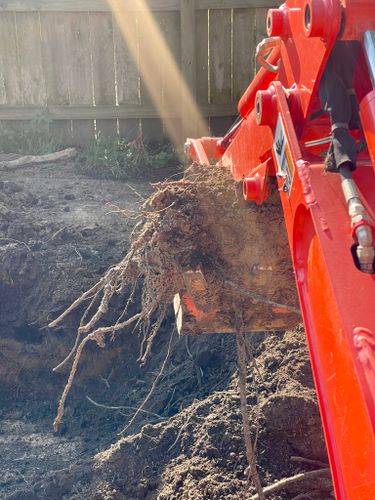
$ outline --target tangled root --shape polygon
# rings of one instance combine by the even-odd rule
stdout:
[[[75,343],[67,358],[54,369],[58,370],[73,359],[68,381],[59,402],[58,413],[54,423],[54,431],[58,429],[63,417],[66,399],[72,386],[82,351],[88,342],[95,341],[99,346],[104,347],[106,337],[117,333],[132,324],[144,333],[139,362],[144,363],[150,354],[153,341],[176,294],[185,292],[184,272],[193,269],[204,269],[208,287],[206,301],[211,308],[223,310],[224,317],[232,317],[233,304],[238,304],[245,312],[245,325],[257,325],[274,314],[270,308],[285,303],[283,322],[288,315],[296,316],[294,287],[291,293],[292,273],[289,263],[287,244],[272,257],[272,265],[262,266],[267,253],[265,244],[254,250],[254,244],[265,220],[272,239],[279,239],[281,215],[276,213],[274,202],[268,207],[247,209],[237,192],[238,187],[226,169],[193,165],[187,170],[183,179],[173,182],[163,182],[154,185],[155,192],[142,206],[137,217],[138,221],[130,239],[130,249],[122,261],[108,270],[100,280],[73,303],[68,309],[48,326],[53,327],[62,322],[66,316],[83,303],[89,302],[82,316]],[[113,298],[127,293],[122,313],[112,326],[100,327],[100,322],[107,314]],[[142,287],[140,311],[133,315],[129,315],[129,306],[133,301],[136,288],[140,283]],[[260,294],[266,286],[268,291],[277,280],[283,280],[281,293],[279,287],[265,298]],[[257,275],[253,269],[266,269],[266,277]]]

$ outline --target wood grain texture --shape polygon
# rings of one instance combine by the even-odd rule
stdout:
[[[222,104],[231,102],[232,98],[232,80],[231,41],[231,11],[227,9],[210,10],[209,19],[209,47],[210,69],[210,102],[216,104]],[[220,136],[224,134],[231,124],[231,118],[214,117],[210,119],[210,129],[211,135]]]
[[[2,0],[0,4],[0,11],[52,11],[75,12],[82,12],[86,11],[97,12],[109,12],[110,8],[106,0]],[[179,10],[179,0],[148,0],[149,7],[154,11]],[[121,0],[121,9],[125,8],[130,11],[138,10],[135,0]]]
[[[197,0],[197,9],[212,9],[251,8],[266,7],[264,8],[276,7],[282,4],[284,2],[281,0]]]
[[[260,9],[256,9],[256,16],[255,41],[256,45],[260,43],[263,39],[267,37],[266,24],[266,18],[268,10],[263,8],[258,8]],[[259,66],[260,65],[255,62],[255,71],[259,71]]]
[[[208,63],[208,10],[203,11],[196,11],[195,17],[196,27],[195,49],[196,53],[196,98],[199,108],[201,109],[209,103],[209,86]],[[202,115],[206,117],[208,115]]]
[[[42,55],[43,63],[43,69],[47,95],[47,104],[60,105],[69,105],[69,86],[68,82],[69,76],[69,70],[66,50],[65,49],[65,21],[66,17],[64,13],[51,13],[45,12],[41,14]]]
[[[20,78],[24,104],[31,105],[44,104],[46,100],[45,84],[42,63],[42,58],[39,13],[16,13],[16,22],[18,49],[18,62],[20,70]]]
[[[148,27],[142,18],[139,18],[139,47],[140,73],[141,77],[140,86],[141,100],[142,104],[149,106],[154,104],[155,108],[162,105],[163,95],[163,86],[162,70],[154,42],[150,40]],[[163,123],[161,119],[143,119],[141,123],[143,137],[146,142],[151,141],[163,142],[164,134]],[[162,32],[163,13],[156,11],[153,15],[155,23],[160,33]],[[150,92],[146,85],[147,77],[144,76],[147,72],[152,74],[152,99]]]
[[[65,48],[65,14],[61,12],[40,12],[41,29],[42,51],[43,70],[46,88],[46,95],[47,105],[69,105],[68,64],[67,55]],[[51,123],[50,129],[54,136],[59,137],[63,143],[68,145],[72,143],[72,128],[70,120],[59,120]]]
[[[235,9],[233,16],[233,100],[237,103],[250,83],[254,75],[255,65],[255,9]]]
[[[75,12],[90,11],[107,12],[110,10],[106,0],[2,0],[0,4],[0,11],[54,11]],[[220,8],[243,8],[272,7],[281,5],[282,0],[197,0],[197,8],[202,10]],[[148,0],[147,3],[152,11],[171,11],[180,9],[180,0]],[[138,10],[136,4],[133,0],[122,0],[122,7],[130,11]]]
[[[231,14],[229,10],[224,9],[214,10],[210,12],[209,31],[210,65],[210,101],[213,103],[223,103],[231,101]]]
[[[114,16],[113,22],[114,34],[115,65],[117,90],[117,102],[120,106],[127,105],[140,105],[140,86],[139,63],[139,35],[138,31],[137,18],[135,13],[129,13],[127,17],[128,28],[128,32],[132,34],[136,48],[136,58],[131,53],[127,43],[124,38]],[[120,137],[130,141],[139,136],[140,132],[140,120],[136,118],[135,119],[119,120],[119,131]]]
[[[89,12],[90,22],[91,40],[94,92],[94,100],[96,105],[116,105],[115,76],[114,49],[114,35],[112,17],[111,13],[105,13]],[[97,120],[96,125],[96,132],[101,134],[106,137],[115,137],[117,134],[117,120]]]
[[[65,27],[66,39],[66,49],[68,56],[68,79],[70,99],[70,104],[89,105],[93,105],[93,86],[91,60],[91,47],[89,17],[88,13],[66,13]],[[78,120],[73,122],[73,144],[82,146],[91,142],[94,138],[94,120]]]
[[[177,117],[163,117],[163,127],[164,135],[177,143],[182,145],[186,135],[182,133],[181,120],[182,87],[181,82],[176,82],[172,81],[168,72],[162,72],[162,88],[163,96],[162,101],[164,106],[169,109],[177,111]],[[161,15],[161,32],[164,39],[170,55],[177,69],[176,73],[180,75],[182,80],[185,78],[181,70],[181,17],[179,12],[166,12]]]
[[[256,11],[256,44],[257,44],[269,35],[267,35],[266,24],[266,20],[268,9],[262,8],[257,8]]]
[[[0,13],[0,100],[1,104],[14,105],[19,105],[23,103],[23,98],[21,86],[20,69],[18,58],[16,32],[15,13]]]
[[[196,0],[181,0],[181,68],[185,81],[194,97],[196,93],[196,49],[195,40],[197,35],[196,24]]]
[[[178,82],[170,91],[169,72],[163,70],[158,53],[146,42],[148,34],[142,23],[142,15],[137,9],[137,1],[121,0],[121,5],[128,9],[127,17],[133,24],[137,48],[132,56],[109,9],[106,0],[0,0],[0,120],[25,121],[43,111],[53,118],[52,129],[69,145],[74,131],[76,144],[84,145],[94,138],[94,119],[99,132],[116,137],[119,129],[121,137],[131,140],[139,135],[141,122],[146,139],[163,140],[166,130],[180,131],[183,116],[189,116],[184,111],[184,99]],[[148,2],[161,33],[203,115],[210,118],[211,132],[216,135],[224,133],[236,112],[233,102],[237,102],[252,78],[255,44],[265,36],[266,6],[278,6],[281,2],[276,0],[150,0]],[[152,100],[140,75],[146,68],[151,69],[153,86],[156,90]],[[183,131],[179,132],[182,140],[194,126],[187,118]],[[162,114],[162,120],[156,111],[153,99],[157,101]],[[208,9],[210,9],[210,29],[208,29]]]
[[[197,95],[197,69],[196,46],[196,39],[197,35],[196,26],[196,0],[181,0],[181,73],[187,87],[186,91],[190,93],[192,98],[196,101]],[[193,137],[197,128],[197,124],[191,122],[189,111],[189,101],[185,91],[181,97],[181,121],[182,129],[181,134],[185,137]]]
[[[42,113],[54,120],[73,120],[118,119],[122,120],[133,119],[152,119],[158,117],[158,113],[152,105],[128,105],[119,106],[97,106],[89,105],[59,106],[40,107],[38,106],[0,106],[0,120],[9,120],[13,121],[26,120],[30,120]],[[235,113],[237,108],[234,102],[229,104],[207,104],[201,106],[202,115],[207,117],[214,116],[231,116]],[[169,108],[161,108],[163,117],[176,118],[179,116],[179,109],[173,110]]]

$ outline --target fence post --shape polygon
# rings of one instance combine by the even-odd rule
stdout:
[[[193,100],[196,101],[196,33],[195,22],[196,0],[181,0],[180,6],[181,24],[181,67],[182,75],[188,89],[182,89],[181,113],[182,129],[182,138],[198,136],[200,131],[197,131],[198,123],[193,123],[192,114],[188,111],[189,101],[186,91],[189,91]]]

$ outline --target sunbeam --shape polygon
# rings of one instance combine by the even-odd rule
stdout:
[[[159,116],[163,119],[168,134],[173,143],[177,146],[181,145],[181,134],[176,126],[175,118],[180,116],[182,124],[189,124],[188,131],[196,136],[208,135],[208,128],[206,122],[200,111],[162,34],[145,0],[132,0],[132,11],[137,11],[138,26],[142,26],[142,32],[147,34],[142,40],[142,63],[140,67],[141,77],[147,89]],[[139,58],[138,33],[137,26],[123,0],[107,0],[124,39],[134,60],[137,62]],[[155,85],[155,81],[159,81],[163,79],[163,98],[160,100],[160,87]]]

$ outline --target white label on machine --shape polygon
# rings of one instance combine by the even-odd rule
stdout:
[[[277,175],[285,180],[284,181],[282,189],[290,196],[294,175],[295,168],[290,149],[285,132],[284,127],[281,116],[279,113],[275,134],[274,143],[274,151],[277,163]]]

